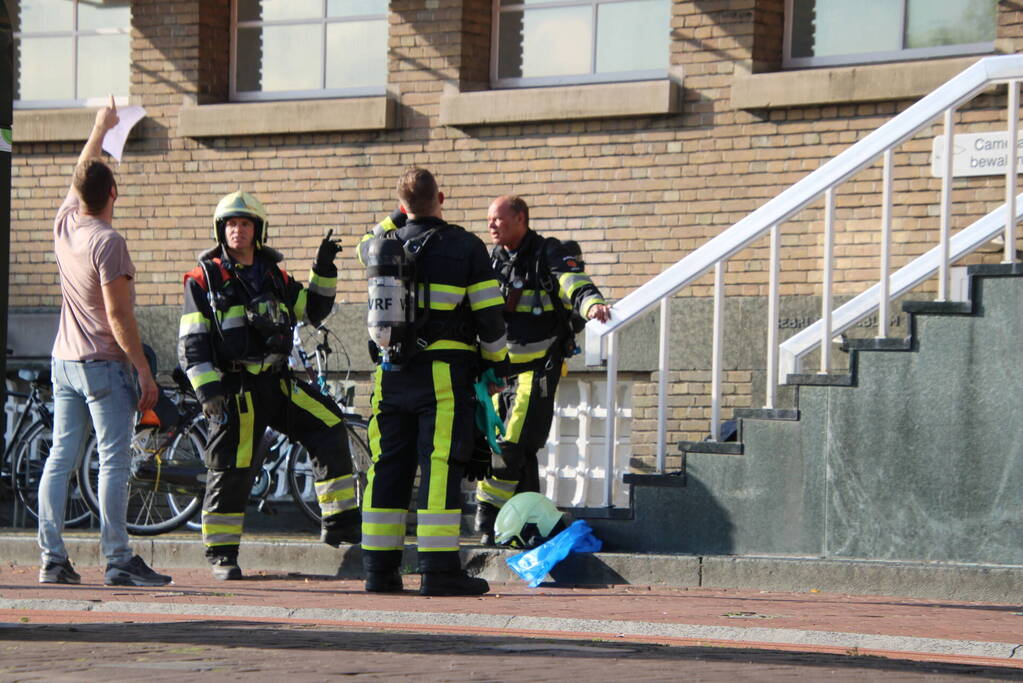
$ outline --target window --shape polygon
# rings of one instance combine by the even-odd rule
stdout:
[[[510,87],[653,79],[666,77],[669,63],[670,0],[495,0],[495,18],[492,83],[496,87]]]
[[[12,0],[8,3],[14,34],[14,107],[19,108],[46,108],[76,106],[98,106],[112,93],[120,103],[127,103],[130,84],[130,40],[131,0],[105,0],[101,3],[93,0]]]
[[[997,0],[786,0],[785,66],[798,67],[890,61],[964,54],[992,52],[995,35]]]
[[[388,0],[236,0],[235,5],[231,93],[234,100],[292,99],[331,96],[359,96],[385,94],[387,77]]]

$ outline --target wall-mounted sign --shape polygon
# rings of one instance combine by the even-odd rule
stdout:
[[[1009,148],[1007,131],[994,131],[985,133],[955,135],[953,145],[952,176],[957,177],[996,175],[1005,175],[1008,166]],[[933,177],[942,177],[944,173],[944,134],[934,138],[932,150],[931,172]],[[1023,172],[1023,135],[1017,144],[1017,172]]]

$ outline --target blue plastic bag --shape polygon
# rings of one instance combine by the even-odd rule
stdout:
[[[577,520],[567,528],[545,543],[533,549],[505,559],[508,566],[532,587],[537,587],[554,566],[566,557],[571,552],[597,552],[602,548],[602,542],[594,536],[592,530],[584,520]]]

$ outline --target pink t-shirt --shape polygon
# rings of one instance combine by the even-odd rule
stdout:
[[[135,269],[123,237],[106,222],[96,218],[78,214],[79,198],[72,188],[58,211],[54,224],[54,239],[56,260],[60,274],[62,301],[59,327],[52,354],[55,358],[74,361],[93,360],[109,360],[128,361],[127,357],[114,338],[106,312],[101,287],[124,275],[129,276],[133,304]]]

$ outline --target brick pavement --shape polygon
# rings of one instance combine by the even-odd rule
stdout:
[[[492,594],[477,598],[423,598],[410,591],[417,586],[416,576],[405,577],[409,592],[399,595],[370,595],[363,592],[361,582],[313,575],[253,571],[245,581],[215,584],[204,569],[174,569],[175,583],[168,587],[144,589],[103,587],[100,567],[81,567],[83,586],[40,586],[33,566],[0,566],[0,624],[0,644],[5,654],[46,667],[46,653],[84,637],[96,655],[126,638],[143,651],[207,646],[205,639],[187,635],[194,629],[217,634],[214,659],[236,657],[228,651],[237,644],[223,633],[247,634],[254,645],[287,632],[286,639],[325,639],[330,648],[353,647],[363,654],[372,647],[352,644],[355,633],[387,634],[388,648],[396,637],[411,652],[424,643],[462,643],[450,653],[452,666],[480,648],[491,658],[507,658],[500,649],[512,647],[517,658],[526,652],[531,662],[520,681],[536,676],[550,656],[538,642],[558,641],[556,659],[584,660],[599,680],[622,680],[615,666],[594,664],[605,657],[618,662],[617,652],[657,653],[649,673],[629,676],[657,680],[656,670],[674,658],[727,650],[733,659],[754,661],[779,675],[787,666],[835,666],[856,681],[861,664],[877,675],[877,661],[884,661],[885,674],[914,675],[922,671],[1023,680],[1023,605],[976,603],[814,593],[777,593],[731,590],[650,588],[631,586],[584,588],[545,586],[535,590],[518,583],[494,584]],[[262,673],[295,658],[290,645],[283,660],[265,644],[258,644]],[[407,652],[379,670],[369,658],[358,666],[384,677],[390,666],[413,667],[415,656]],[[20,677],[26,670],[11,669],[4,663],[0,678]],[[135,624],[129,633],[118,630],[123,623]],[[137,643],[140,623],[146,635]]]

